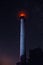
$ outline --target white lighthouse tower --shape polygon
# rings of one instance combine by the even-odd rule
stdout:
[[[19,16],[20,26],[20,62],[17,63],[17,65],[26,65],[26,49],[25,36],[25,21],[26,15],[24,11],[20,11],[22,12],[19,12]]]
[[[26,50],[25,37],[25,20],[26,14],[23,12],[21,12],[20,15],[20,58],[22,63],[25,63],[26,61]]]
[[[20,57],[24,55],[25,51],[25,30],[24,23],[24,19],[22,17],[20,20]]]

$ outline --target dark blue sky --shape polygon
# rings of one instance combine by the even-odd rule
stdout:
[[[19,43],[20,45],[19,41],[19,37],[20,29],[19,31],[20,27],[20,23],[17,19],[17,13],[22,9],[26,10],[29,15],[29,16],[25,23],[26,39],[26,49],[27,51],[26,50],[27,54],[27,58],[29,54],[29,49],[38,48],[36,47],[41,47],[43,50],[43,8],[42,10],[43,6],[43,3],[42,2],[43,0],[39,0],[41,1],[35,0],[36,1],[32,0],[25,0],[27,1],[23,0],[13,0],[15,1],[11,0],[13,1],[9,0],[11,1],[5,0],[7,1],[0,1],[0,55],[3,54],[1,55],[5,54],[14,58],[14,61],[15,63],[18,62],[19,56]]]

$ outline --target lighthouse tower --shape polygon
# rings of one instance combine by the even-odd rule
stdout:
[[[17,65],[26,65],[26,49],[25,36],[25,21],[26,15],[24,11],[23,11],[19,13],[19,17],[20,25],[20,63]]]
[[[26,50],[25,37],[25,20],[26,14],[23,12],[21,12],[20,15],[20,58],[22,63],[26,63]]]

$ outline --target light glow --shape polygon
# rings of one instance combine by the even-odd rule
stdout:
[[[18,16],[21,17],[26,17],[27,16],[25,12],[24,11],[20,11],[22,12],[19,12]]]

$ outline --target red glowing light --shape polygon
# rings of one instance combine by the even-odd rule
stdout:
[[[19,17],[26,17],[26,13],[23,11],[22,10],[19,14]]]
[[[24,13],[20,13],[20,17],[23,17],[21,16],[25,17],[27,15]]]

